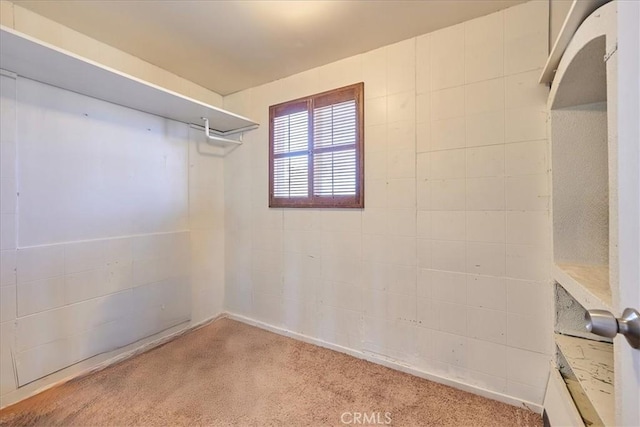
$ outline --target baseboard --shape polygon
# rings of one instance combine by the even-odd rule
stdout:
[[[164,344],[184,334],[205,326],[221,318],[227,317],[227,313],[222,313],[194,324],[185,322],[126,346],[103,354],[99,354],[70,366],[18,388],[6,394],[1,397],[0,410],[44,391],[98,371]]]
[[[241,315],[227,312],[225,317],[250,325],[284,336],[339,352],[393,369],[478,395],[514,406],[519,407],[523,407],[541,415],[544,406],[507,395],[427,372],[385,357],[381,355],[372,353],[364,352],[332,343],[316,338],[279,327]]]
[[[223,318],[228,318],[284,336],[332,350],[416,376],[514,406],[526,408],[541,415],[543,409],[541,405],[455,380],[430,373],[385,357],[379,354],[367,353],[282,328],[235,313],[224,312],[218,315],[192,325],[164,334],[160,333],[141,344],[135,343],[131,345],[136,347],[116,350],[105,355],[99,355],[64,370],[79,367],[76,365],[90,364],[75,371],[44,385],[40,385],[36,388],[25,386],[3,396],[1,409],[51,388],[103,369],[173,340],[182,335],[200,328]],[[61,373],[59,372],[41,379],[45,380]],[[95,362],[101,356],[103,360]],[[115,351],[119,354],[111,356]]]

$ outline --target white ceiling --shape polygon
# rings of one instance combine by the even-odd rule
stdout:
[[[17,4],[224,95],[281,78],[344,58],[497,11],[525,1],[521,0],[412,0],[291,1],[139,0],[96,0],[92,1],[54,0],[13,0]]]

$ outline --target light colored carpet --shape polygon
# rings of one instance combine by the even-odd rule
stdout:
[[[0,425],[66,425],[91,426],[164,425],[239,425],[246,426],[283,425],[293,426],[322,425],[362,425],[364,418],[359,418],[360,424],[354,423],[354,412],[367,413],[369,425],[386,422],[385,412],[389,413],[393,426],[542,426],[541,417],[537,414],[396,371],[346,355],[284,337],[228,319],[221,319],[209,325],[180,337],[162,346],[103,370],[58,386],[0,411]]]

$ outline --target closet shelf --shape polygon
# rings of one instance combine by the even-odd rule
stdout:
[[[555,343],[573,375],[563,375],[566,383],[582,416],[586,418],[599,418],[587,420],[596,425],[603,425],[607,426],[615,424],[614,373],[613,344],[555,334]],[[560,366],[561,373],[564,367]]]
[[[23,77],[126,107],[185,123],[202,127],[204,118],[209,119],[211,131],[222,144],[236,142],[226,137],[256,128],[258,124],[249,119],[152,84],[46,43],[6,27],[0,25],[0,68]]]
[[[578,302],[584,307],[591,309],[600,309],[612,311],[612,301],[611,290],[609,280],[609,270],[608,266],[602,265],[588,265],[565,263],[559,263],[554,265],[553,272],[553,278],[557,282]]]

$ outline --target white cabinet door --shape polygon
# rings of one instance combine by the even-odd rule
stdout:
[[[627,307],[640,310],[640,74],[640,1],[619,1],[618,6],[618,178],[619,207],[618,212],[619,238],[619,299],[617,307],[620,311]],[[616,363],[615,369],[616,375],[617,416],[618,424],[628,426],[640,426],[640,350],[633,350],[621,335],[615,338],[614,351]]]

